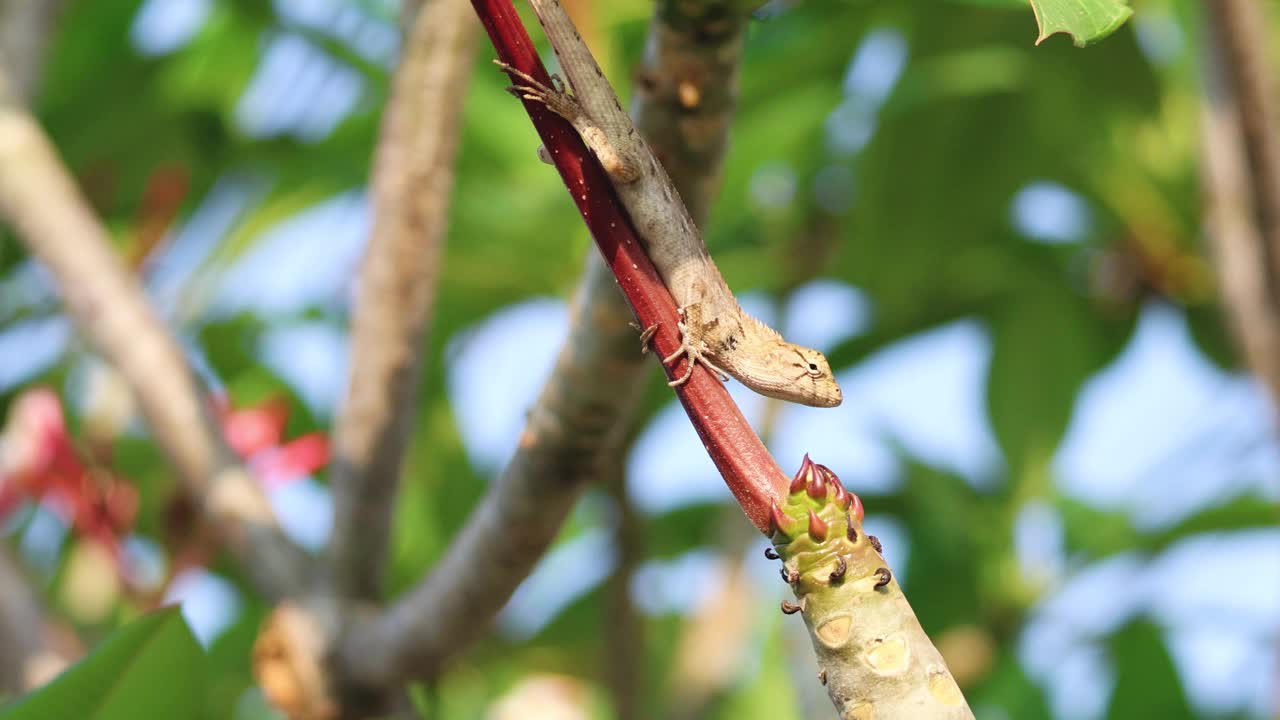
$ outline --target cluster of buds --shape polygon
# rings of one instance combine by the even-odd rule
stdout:
[[[859,497],[845,489],[836,475],[828,467],[814,463],[806,455],[781,504],[773,503],[770,509],[770,535],[773,547],[766,549],[766,557],[783,560],[782,575],[801,597],[817,587],[837,585],[844,582],[847,574],[870,578],[873,589],[883,588],[891,581],[891,575],[879,555],[881,548],[875,537],[860,533],[865,510]],[[783,611],[788,614],[804,610],[804,599],[799,604],[783,602]]]
[[[779,550],[803,538],[814,544],[825,543],[833,532],[845,534],[852,540],[856,540],[856,527],[860,527],[864,516],[864,508],[859,497],[845,489],[836,475],[826,466],[812,462],[806,453],[799,470],[790,484],[788,495],[781,508],[775,501],[770,507],[771,519],[770,535],[774,545]]]

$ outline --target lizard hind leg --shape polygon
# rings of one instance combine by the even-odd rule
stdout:
[[[554,88],[550,87],[528,74],[496,59],[496,65],[524,83],[510,86],[508,91],[520,98],[541,103],[551,111],[570,122],[611,178],[624,183],[635,182],[640,176],[639,165],[623,155],[621,150],[613,145],[608,136],[589,115],[580,103],[567,90],[562,79],[555,75],[551,75]]]
[[[506,63],[496,60],[495,64],[501,69],[513,75],[524,83],[511,86],[507,89],[518,97],[542,103],[549,109],[572,123],[585,116],[585,111],[567,90],[564,81],[557,75],[551,75],[552,86],[548,86],[530,75]]]

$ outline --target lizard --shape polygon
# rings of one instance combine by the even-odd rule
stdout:
[[[817,350],[787,342],[776,330],[744,312],[709,254],[698,230],[670,177],[625,112],[614,91],[558,0],[529,0],[555,52],[572,94],[555,75],[550,87],[504,62],[493,61],[520,83],[508,88],[519,97],[538,102],[570,122],[609,176],[654,265],[678,307],[681,347],[663,360],[664,365],[686,356],[687,372],[667,384],[677,386],[686,382],[700,362],[724,381],[729,375],[761,395],[818,407],[833,407],[842,403],[842,393],[824,355]],[[658,327],[646,328],[640,337],[644,348]]]

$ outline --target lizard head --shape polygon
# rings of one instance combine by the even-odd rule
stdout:
[[[785,399],[816,407],[834,407],[840,405],[843,399],[842,392],[823,353],[811,348],[795,345],[790,345],[796,355],[790,363],[788,375],[794,379],[794,385],[800,392]]]
[[[834,407],[840,405],[843,399],[841,390],[824,355],[816,350],[786,342],[778,338],[769,351],[752,355],[744,354],[737,356],[732,363],[722,362],[720,367],[751,389],[766,396],[815,407]]]

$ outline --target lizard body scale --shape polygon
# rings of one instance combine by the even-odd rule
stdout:
[[[835,407],[843,398],[826,359],[819,351],[787,342],[774,329],[744,312],[710,256],[700,234],[669,176],[623,109],[612,88],[558,0],[530,0],[574,93],[570,95],[558,87],[550,88],[514,68],[498,63],[525,84],[513,88],[520,96],[540,102],[569,121],[606,170],[651,259],[680,310],[681,349],[663,360],[667,364],[685,354],[689,362],[687,373],[669,384],[675,385],[686,381],[699,361],[720,375],[729,374],[759,394],[812,406]]]

